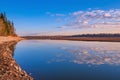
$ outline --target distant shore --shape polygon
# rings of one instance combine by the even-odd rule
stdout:
[[[34,40],[32,39],[36,40],[43,39],[58,40],[68,40],[81,41],[94,41],[107,42],[120,42],[120,37],[73,37],[59,36],[24,36],[21,38],[23,38],[30,40]]]

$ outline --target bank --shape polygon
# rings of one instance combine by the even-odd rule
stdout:
[[[15,46],[17,43],[18,42],[21,40],[22,40],[22,38],[16,37],[9,37],[11,36],[7,37],[2,37],[1,35],[0,40],[0,80],[32,80],[34,79],[23,70],[21,68],[16,62],[16,61],[13,57]]]

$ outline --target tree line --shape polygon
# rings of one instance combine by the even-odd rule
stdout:
[[[15,24],[11,21],[7,19],[5,12],[4,13],[0,13],[0,36],[16,36],[14,25]]]
[[[114,34],[110,33],[109,34],[107,33],[102,33],[98,34],[82,34],[78,35],[66,36],[69,37],[120,37],[120,34],[118,33]]]

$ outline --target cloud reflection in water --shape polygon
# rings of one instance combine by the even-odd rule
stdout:
[[[102,42],[104,43],[101,42],[100,44],[100,42],[96,44],[86,44],[85,42],[85,45],[83,44],[80,45],[80,44],[69,46],[71,45],[67,46],[69,45],[64,45],[64,47],[60,47],[60,49],[65,51],[68,53],[59,53],[56,55],[56,59],[53,59],[57,62],[66,61],[72,62],[78,64],[83,64],[98,65],[106,64],[113,65],[120,65],[120,48],[119,44],[115,43],[106,43]]]

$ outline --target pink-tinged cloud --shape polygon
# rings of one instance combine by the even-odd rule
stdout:
[[[71,28],[86,28],[90,27],[88,28],[93,27],[91,28],[95,27],[93,28],[97,27],[101,27],[101,26],[106,28],[117,27],[115,28],[120,27],[119,24],[120,26],[120,9],[113,9],[109,10],[96,10],[82,11],[78,11],[67,14],[69,15],[69,19],[67,23],[66,21],[66,24],[64,24],[66,27]]]

